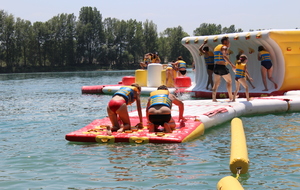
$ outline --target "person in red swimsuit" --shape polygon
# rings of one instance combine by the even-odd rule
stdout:
[[[125,130],[130,130],[131,128],[131,124],[128,112],[127,105],[131,105],[132,103],[136,101],[138,114],[139,115],[140,123],[137,124],[138,128],[143,128],[142,113],[141,109],[140,96],[141,87],[138,84],[134,83],[130,86],[123,86],[114,94],[107,107],[107,112],[110,120],[112,124],[112,126],[107,127],[107,134],[110,135],[112,134],[112,131],[122,132]],[[122,125],[119,124],[118,119],[118,115],[122,122]]]

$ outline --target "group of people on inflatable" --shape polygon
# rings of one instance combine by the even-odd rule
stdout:
[[[187,66],[186,62],[183,60],[182,56],[177,57],[177,61],[173,61],[168,63],[165,68],[166,70],[166,84],[169,84],[169,82],[171,80],[170,84],[173,85],[168,87],[174,87],[174,81],[177,76],[185,76],[187,71],[187,69],[186,71]],[[159,57],[157,52],[155,53],[149,53],[145,54],[143,62],[140,62],[140,65],[142,69],[147,69],[148,65],[152,63],[160,63],[161,61]],[[174,72],[175,70],[175,74]]]
[[[247,79],[252,87],[252,89],[256,87],[250,82],[254,80],[251,78],[247,69],[247,64],[248,58],[241,50],[236,58],[237,58],[236,65],[231,62],[229,58],[228,48],[230,47],[230,42],[228,37],[223,37],[220,44],[215,47],[213,52],[209,51],[209,47],[204,45],[207,44],[207,40],[204,40],[204,43],[199,47],[199,51],[204,55],[204,59],[207,66],[208,81],[207,84],[206,89],[209,90],[209,84],[212,88],[212,100],[216,102],[216,93],[221,81],[221,76],[226,82],[226,86],[228,94],[230,101],[235,101],[239,90],[240,84],[245,88],[247,101],[250,101],[249,94],[249,89],[246,80]],[[274,85],[277,90],[277,85],[272,76],[273,69],[270,54],[263,46],[258,46],[258,60],[261,61],[261,70],[263,82],[265,89],[262,91],[268,91],[266,76],[268,76],[268,78]],[[233,95],[232,92],[232,82],[230,73],[226,65],[229,64],[232,68],[235,73],[235,77],[236,89]],[[214,75],[214,81],[213,78],[213,73]]]
[[[146,111],[148,124],[147,125],[149,132],[159,132],[163,131],[167,133],[171,132],[175,129],[176,125],[174,120],[171,115],[172,102],[179,107],[179,114],[178,121],[184,120],[183,114],[184,110],[184,106],[183,102],[175,97],[175,95],[169,93],[168,88],[164,85],[160,85],[156,91],[151,92],[150,96],[148,100]],[[130,86],[123,86],[114,94],[112,98],[108,104],[107,109],[108,115],[112,125],[107,127],[107,135],[111,135],[114,130],[120,133],[126,130],[131,130],[131,123],[128,112],[127,105],[131,105],[132,103],[136,101],[137,109],[140,122],[135,126],[139,129],[142,129],[144,125],[143,124],[143,118],[141,109],[140,96],[141,88],[138,84],[134,83]],[[121,124],[119,123],[119,119],[121,120]]]

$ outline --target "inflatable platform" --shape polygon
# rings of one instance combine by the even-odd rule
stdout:
[[[187,120],[183,122],[177,122],[176,130],[171,133],[166,133],[160,132],[156,133],[147,131],[146,125],[142,130],[133,129],[122,133],[113,132],[111,136],[106,135],[106,126],[111,124],[108,117],[95,120],[87,126],[66,135],[66,140],[70,141],[87,142],[110,143],[122,142],[139,143],[179,143],[186,142],[198,137],[203,134],[204,134],[205,130],[212,127],[230,120],[235,117],[257,114],[264,114],[293,111],[300,111],[300,91],[292,91],[283,96],[265,97],[261,97],[253,98],[253,100],[248,102],[246,99],[240,98],[235,102],[229,102],[225,99],[218,99],[218,102],[213,102],[210,100],[190,100],[184,101],[184,116]],[[131,119],[132,125],[136,125],[139,122],[137,110],[129,113]],[[172,107],[172,115],[176,121],[179,111],[177,105]],[[143,119],[144,126],[147,122],[145,116]],[[143,111],[143,116],[147,115],[144,108]]]

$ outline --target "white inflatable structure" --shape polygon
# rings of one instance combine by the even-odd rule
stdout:
[[[207,36],[202,36],[186,37],[182,39],[182,43],[191,53],[194,59],[196,72],[195,75],[195,80],[196,86],[189,89],[193,92],[205,92],[211,95],[210,91],[206,90],[207,78],[207,74],[206,65],[204,61],[204,55],[201,56],[199,49],[200,45],[207,39],[207,45],[212,53],[217,45],[221,43],[221,38],[225,36],[229,37],[230,43],[229,53],[231,62],[235,63],[237,54],[241,51],[248,56],[248,62],[247,67],[250,75],[254,80],[255,89],[253,89],[249,86],[250,93],[254,96],[259,96],[261,93],[263,96],[270,95],[281,95],[285,92],[291,90],[296,90],[300,89],[299,81],[300,77],[300,30],[265,30],[267,31],[246,32],[240,33],[226,34]],[[264,88],[261,75],[261,65],[257,58],[258,51],[257,50],[260,45],[264,46],[270,53],[273,66],[273,77],[278,85],[278,89],[275,89],[273,84],[267,78],[269,91],[266,92],[262,91]],[[225,93],[227,92],[224,79],[222,82],[217,92]],[[233,90],[235,90],[234,73],[228,65],[232,77],[233,85]],[[243,87],[240,92],[244,91]]]

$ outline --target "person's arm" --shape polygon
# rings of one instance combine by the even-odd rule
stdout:
[[[169,96],[174,104],[178,106],[179,108],[179,117],[178,121],[183,120],[184,120],[183,114],[184,112],[184,103],[180,100],[176,98],[173,94],[169,94],[171,95]]]
[[[259,52],[257,55],[258,60],[261,61],[261,54]]]
[[[204,54],[207,52],[203,50],[204,45],[208,42],[207,41],[203,41],[205,42],[199,47],[199,51]]]
[[[223,46],[221,52],[222,50],[223,57],[225,60],[225,61],[229,63],[233,69],[235,69],[235,65],[233,65],[233,64],[230,60],[228,56],[227,47],[225,46]]]
[[[254,81],[253,80],[250,75],[247,69],[247,66],[245,66],[245,72],[247,77],[248,77],[250,81]]]
[[[141,107],[140,96],[140,92],[137,92],[136,102],[137,106],[138,113],[140,122],[138,125],[139,127],[143,127],[143,120]]]

